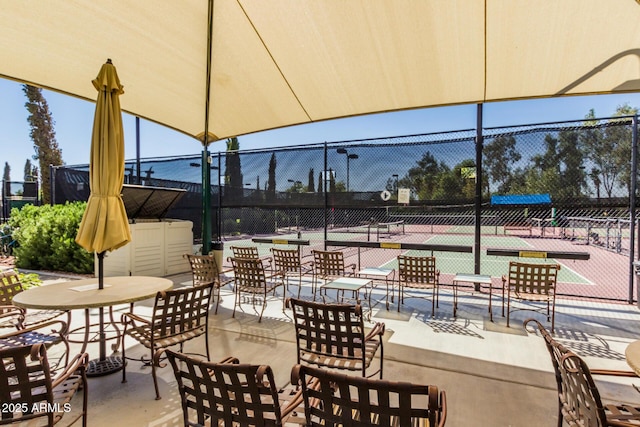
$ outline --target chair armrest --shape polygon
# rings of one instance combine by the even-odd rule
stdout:
[[[53,320],[45,322],[36,324],[4,334],[0,335],[0,339],[4,339],[22,335],[23,334],[36,331],[58,324],[60,325],[60,329],[51,329],[51,333],[59,334],[62,339],[66,342],[65,335],[68,329],[68,325],[65,321],[59,320]]]
[[[377,322],[369,333],[365,336],[365,341],[369,341],[375,338],[376,334],[377,335],[381,338],[384,333],[386,328],[385,323],[381,322]]]
[[[10,305],[0,305],[0,311],[3,312],[0,316],[0,322],[2,328],[9,327],[9,325],[13,325],[18,329],[22,329],[25,317],[26,310],[16,306]]]
[[[87,366],[89,362],[89,356],[86,352],[75,355],[73,359],[65,366],[64,370],[59,373],[52,381],[52,387],[55,388],[59,385],[65,381],[72,375],[78,371],[86,370]]]
[[[13,305],[0,305],[0,311],[4,311],[0,315],[0,319],[6,317],[8,317],[15,314],[16,313],[24,313],[27,311],[26,310],[20,307]]]
[[[619,377],[638,377],[638,375],[633,371],[610,370],[602,369],[590,369],[591,374],[596,375],[618,376]]]
[[[146,319],[136,314],[130,312],[128,313],[123,313],[121,317],[121,323],[126,324],[128,323],[135,324],[136,321],[149,325],[152,322],[148,319]]]

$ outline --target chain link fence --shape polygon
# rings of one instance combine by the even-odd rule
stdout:
[[[238,244],[250,244],[253,236],[267,236],[309,239],[311,245],[303,247],[303,254],[308,256],[312,248],[323,248],[326,240],[402,242],[475,246],[479,235],[481,250],[496,248],[589,253],[589,261],[563,261],[559,294],[625,301],[633,301],[631,262],[635,256],[635,213],[630,209],[635,187],[632,153],[635,118],[624,117],[483,130],[481,169],[476,168],[476,130],[346,141],[257,150],[214,153],[211,157],[211,206],[213,235]],[[195,239],[200,239],[202,222],[202,178],[201,155],[166,158],[140,159],[140,174],[136,162],[127,161],[125,183],[186,189],[185,195],[168,213],[166,217],[193,221]],[[88,165],[54,168],[52,198],[55,203],[88,199]],[[474,273],[475,266],[472,254],[436,253],[444,284],[449,282],[456,272]],[[394,265],[397,249],[345,248],[363,266]],[[479,272],[499,277],[507,272],[509,259],[482,255]],[[480,224],[476,225],[476,199],[480,204]]]

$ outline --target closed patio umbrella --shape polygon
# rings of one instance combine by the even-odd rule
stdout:
[[[98,93],[91,143],[90,158],[90,197],[76,237],[76,242],[90,252],[96,252],[98,256],[98,289],[104,289],[103,259],[106,251],[111,251],[125,245],[131,240],[131,236],[126,211],[121,196],[124,177],[124,138],[119,95],[124,93],[114,65],[108,59],[92,82]],[[106,359],[106,337],[104,329],[104,317],[103,308],[100,308],[100,360],[90,362],[88,374],[100,375],[120,369],[122,365],[120,360]]]
[[[119,95],[124,93],[114,66],[109,59],[102,67],[97,77],[92,82],[98,92],[90,152],[90,194],[87,206],[75,241],[89,252],[96,252],[101,260],[106,251],[111,251],[127,244],[131,239],[129,224],[121,194],[124,178],[124,140]],[[103,284],[102,269],[99,264],[99,284],[101,289]]]

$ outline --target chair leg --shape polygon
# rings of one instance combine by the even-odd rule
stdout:
[[[435,318],[436,299],[435,287],[433,288],[432,299],[432,318]]]
[[[155,363],[152,362],[151,367],[152,365],[152,376],[154,384],[154,386],[156,394],[156,400],[160,400],[161,398],[159,391],[159,387],[158,385],[156,371],[156,367]]]
[[[510,293],[508,293],[507,298],[507,311],[506,315],[507,321],[507,327],[509,327],[510,313]],[[503,306],[503,312],[504,310],[504,304]],[[504,314],[503,315],[504,317]]]
[[[239,299],[239,290],[237,289],[235,290],[234,307],[232,315],[232,319],[233,318],[235,317],[236,309],[237,305],[238,307]]]
[[[205,331],[205,340],[206,352],[207,360],[210,361],[211,359],[210,355],[209,342],[208,328],[206,328]]]
[[[220,300],[220,286],[216,287],[216,305],[215,309],[214,314],[217,314],[219,304]]]

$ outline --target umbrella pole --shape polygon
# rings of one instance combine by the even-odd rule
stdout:
[[[103,307],[99,307],[99,327],[100,361],[104,361],[106,358],[106,337],[104,327],[104,311]],[[98,253],[98,280],[99,284],[98,289],[104,289],[104,272],[103,265],[104,261],[105,251],[103,251]]]

